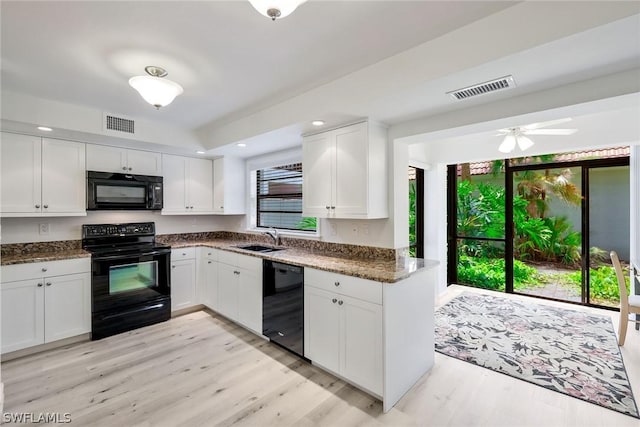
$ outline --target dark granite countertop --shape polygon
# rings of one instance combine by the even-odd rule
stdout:
[[[385,283],[393,283],[408,277],[419,270],[432,268],[438,265],[439,261],[405,257],[400,257],[396,260],[379,260],[368,258],[350,257],[337,253],[315,251],[311,249],[288,247],[284,250],[266,253],[247,251],[236,246],[249,243],[244,241],[213,239],[215,240],[187,240],[164,242],[174,248],[198,246],[214,248],[284,263],[323,270]]]
[[[254,252],[238,248],[237,246],[252,243],[265,243],[248,240],[223,238],[216,238],[209,235],[194,235],[190,238],[180,239],[173,236],[158,236],[157,241],[175,248],[199,246],[219,249],[270,260],[306,267],[387,283],[395,283],[420,270],[433,268],[438,265],[438,261],[413,258],[400,256],[395,259],[384,257],[385,249],[369,248],[373,251],[381,251],[379,255],[375,252],[370,257],[360,256],[363,247],[354,247],[356,255],[318,249],[313,244],[308,247],[285,246],[285,250],[267,253]],[[79,248],[79,241],[54,242],[49,246],[45,243],[4,245],[5,249],[0,262],[0,266],[90,257],[90,253]]]

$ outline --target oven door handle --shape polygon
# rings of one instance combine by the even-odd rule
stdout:
[[[143,256],[147,256],[164,255],[170,254],[171,250],[159,250],[157,251],[145,252],[137,253],[133,253],[118,255],[93,256],[91,260],[100,261],[104,261],[117,260],[131,258],[135,258]]]

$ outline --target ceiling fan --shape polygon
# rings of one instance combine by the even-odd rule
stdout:
[[[523,152],[535,144],[527,135],[552,135],[563,136],[570,135],[578,131],[575,129],[544,129],[546,127],[568,122],[572,120],[571,118],[564,118],[555,120],[530,124],[528,125],[503,129],[498,130],[498,135],[504,135],[505,137],[498,150],[503,153],[509,153],[513,151],[517,145]]]

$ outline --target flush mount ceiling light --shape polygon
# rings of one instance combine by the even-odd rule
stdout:
[[[205,151],[199,150],[195,152],[198,154],[205,154]]]
[[[258,12],[274,21],[278,18],[283,18],[289,15],[300,5],[307,0],[248,0],[251,4]]]
[[[53,130],[52,128],[44,126],[38,126],[37,129],[41,131],[50,132]]]
[[[178,84],[163,77],[168,75],[167,71],[160,67],[154,66],[148,66],[144,68],[148,75],[132,77],[129,81],[130,86],[139,92],[143,99],[158,109],[170,104],[177,96],[183,93],[183,88]]]
[[[325,124],[326,123],[322,120],[315,120],[310,123],[314,126],[321,126]]]
[[[244,143],[238,143],[237,146],[242,148],[246,147],[246,144]]]
[[[521,151],[525,151],[534,145],[534,142],[525,135],[542,135],[563,136],[570,135],[578,131],[575,129],[542,129],[542,128],[568,122],[572,118],[564,118],[556,120],[531,124],[524,126],[505,129],[500,129],[498,135],[504,135],[505,137],[498,150],[503,153],[509,153],[513,151],[517,145]]]

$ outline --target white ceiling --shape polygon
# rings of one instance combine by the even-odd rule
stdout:
[[[300,134],[312,130],[308,122],[315,117],[327,120],[329,126],[369,116],[392,125],[423,117],[458,111],[583,80],[640,67],[640,2],[390,1],[307,1],[290,16],[274,23],[257,13],[247,1],[132,1],[38,2],[1,1],[1,89],[84,106],[197,131],[209,155],[236,155],[248,157],[300,144]],[[129,77],[142,73],[145,65],[165,66],[171,79],[183,85],[185,93],[159,112],[152,108],[126,83]],[[514,75],[517,88],[461,102],[453,101],[445,92],[508,74]],[[243,150],[235,144],[241,140],[249,145]]]
[[[410,48],[511,5],[507,2],[370,1],[308,1],[288,18],[273,22],[261,15],[245,0],[232,1],[103,1],[63,2],[1,1],[2,67],[3,89],[103,109],[131,116],[159,120],[191,128],[256,111]],[[174,103],[158,112],[145,103],[126,83],[130,77],[144,73],[145,65],[156,65],[166,68],[170,78],[184,86],[184,93]]]

